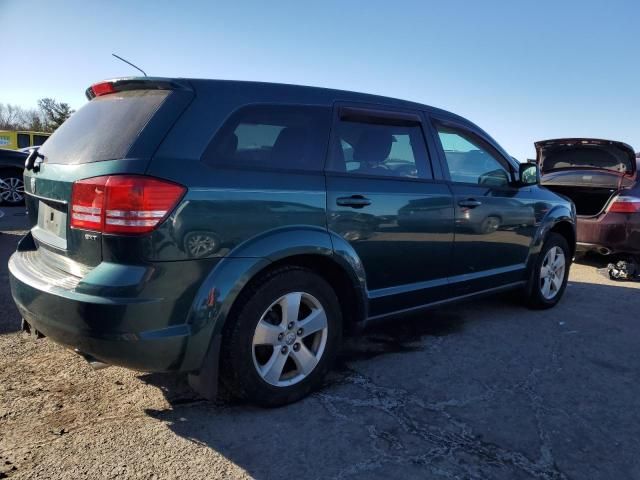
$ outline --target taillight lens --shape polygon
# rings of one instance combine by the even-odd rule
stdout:
[[[116,92],[114,85],[109,82],[103,82],[94,84],[90,87],[95,97],[108,94]]]
[[[183,186],[150,177],[121,175],[96,177],[78,181],[73,184],[71,208],[71,227],[99,231],[105,233],[139,234],[151,232],[173,209],[184,194],[186,190]]]
[[[610,206],[608,211],[618,213],[636,213],[640,212],[640,198],[631,196],[617,196],[614,200]]]
[[[71,227],[102,231],[103,225],[104,199],[105,195],[106,183],[109,178],[105,176],[76,181],[73,185],[72,193],[71,216]]]

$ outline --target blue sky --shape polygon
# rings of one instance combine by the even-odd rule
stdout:
[[[136,74],[135,70],[111,57],[112,51],[137,63],[151,75],[241,79],[306,84],[394,96],[437,106],[465,116],[489,132],[511,154],[521,159],[534,156],[533,141],[546,138],[569,136],[594,136],[626,141],[640,151],[640,3],[634,0],[580,1],[375,1],[208,1],[64,1],[0,0],[0,41],[2,56],[0,71],[0,102],[34,106],[38,98],[52,96],[77,108],[84,104],[84,89],[99,79]]]

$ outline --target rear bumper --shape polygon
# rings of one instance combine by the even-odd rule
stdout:
[[[91,356],[104,363],[145,371],[191,371],[197,369],[205,351],[194,351],[193,330],[190,325],[176,322],[177,317],[185,321],[189,307],[174,299],[159,295],[154,298],[144,297],[144,292],[154,291],[159,294],[158,284],[149,289],[140,284],[131,290],[137,292],[137,296],[126,296],[127,290],[120,286],[110,295],[106,295],[107,287],[98,295],[83,292],[101,290],[96,286],[62,272],[39,271],[34,267],[33,252],[19,252],[13,254],[8,263],[12,296],[21,314],[30,325],[55,342]],[[149,276],[137,271],[142,267],[118,265],[116,274],[149,282]],[[117,266],[101,264],[91,274],[95,278],[100,275],[107,276]],[[102,272],[94,272],[103,266]]]
[[[606,213],[598,217],[578,217],[577,226],[577,251],[597,251],[601,253],[623,253],[636,255],[640,254],[640,214]]]

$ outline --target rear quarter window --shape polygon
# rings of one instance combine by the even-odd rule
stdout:
[[[170,94],[168,90],[135,90],[116,93],[94,98],[81,108],[59,127],[53,135],[45,142],[39,152],[44,155],[46,163],[75,164],[125,158],[140,133]]]
[[[288,105],[248,105],[234,112],[216,134],[206,150],[202,158],[205,163],[214,166],[318,171],[322,170],[326,153],[331,119],[331,111],[329,107]]]

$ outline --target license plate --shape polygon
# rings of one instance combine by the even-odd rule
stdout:
[[[65,206],[58,207],[45,203],[44,201],[40,201],[38,211],[38,226],[42,229],[62,239],[66,239],[67,221],[67,215]]]

